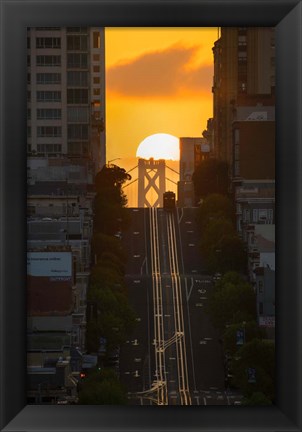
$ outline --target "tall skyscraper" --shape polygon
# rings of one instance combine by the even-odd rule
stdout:
[[[95,174],[105,163],[105,67],[104,28],[84,27],[37,27],[28,29],[27,40],[28,94],[28,126],[27,147],[29,155],[54,156],[63,156],[91,162]]]
[[[221,28],[220,38],[215,42],[213,50],[214,56],[214,81],[213,85],[214,121],[214,155],[232,165],[232,123],[234,119],[234,113],[238,106],[250,104],[246,101],[255,95],[262,96],[266,101],[270,95],[274,98],[275,78],[275,34],[273,28],[263,27],[240,27],[236,28]],[[256,103],[260,103],[261,97],[258,97]]]

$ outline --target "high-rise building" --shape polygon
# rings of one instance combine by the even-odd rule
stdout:
[[[213,50],[214,56],[214,81],[213,85],[214,123],[214,153],[216,157],[229,163],[231,170],[232,164],[232,123],[234,119],[234,113],[243,100],[253,95],[262,95],[266,98],[270,95],[274,96],[275,82],[275,34],[273,28],[263,27],[239,27],[237,28],[221,28],[220,38],[215,42]],[[247,105],[244,101],[242,105]],[[256,101],[259,102],[259,96]]]
[[[28,114],[27,149],[29,155],[49,156],[59,156],[78,159],[92,163],[94,174],[105,164],[105,64],[104,41],[104,28],[86,27],[37,27],[28,29],[27,38],[27,84]]]

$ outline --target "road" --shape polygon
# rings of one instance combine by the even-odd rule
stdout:
[[[198,246],[198,234],[195,218],[196,208],[178,208],[171,212],[167,212],[160,208],[134,208],[128,210],[131,214],[132,223],[129,229],[122,236],[122,242],[129,255],[126,278],[129,294],[129,299],[137,315],[137,326],[131,338],[121,347],[120,378],[127,389],[130,404],[153,405],[229,405],[240,399],[239,395],[226,392],[224,385],[223,355],[217,332],[212,326],[205,308],[212,285],[212,277],[205,275]]]

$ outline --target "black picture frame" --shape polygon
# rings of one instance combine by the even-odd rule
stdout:
[[[1,156],[0,250],[1,282],[0,302],[1,336],[0,363],[0,408],[1,430],[6,431],[106,431],[188,431],[192,430],[205,431],[301,431],[301,351],[301,220],[301,46],[302,12],[300,0],[159,0],[152,1],[132,0],[91,1],[79,0],[55,1],[1,0]],[[114,26],[171,26],[175,27],[214,26],[276,26],[277,72],[276,86],[277,166],[277,223],[277,271],[277,341],[276,345],[277,365],[277,405],[272,407],[232,407],[214,406],[198,407],[50,406],[26,405],[26,344],[25,340],[26,318],[26,133],[26,26],[64,26],[69,25]]]

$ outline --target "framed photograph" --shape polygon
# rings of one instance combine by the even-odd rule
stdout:
[[[1,292],[0,409],[1,431],[29,430],[146,430],[150,431],[203,430],[260,430],[301,431],[301,297],[300,293],[301,275],[300,269],[301,253],[301,149],[301,2],[296,0],[258,1],[172,1],[76,1],[54,2],[47,0],[38,2],[1,0],[1,7],[1,156],[1,237]],[[40,383],[37,391],[32,393],[34,402],[29,405],[28,380],[27,376],[29,339],[27,334],[29,310],[47,310],[40,297],[39,286],[41,277],[53,283],[46,260],[56,260],[55,270],[58,293],[66,292],[66,305],[70,300],[72,269],[74,263],[68,248],[72,238],[65,233],[64,250],[50,249],[42,252],[32,248],[28,254],[28,240],[35,241],[38,237],[28,238],[28,140],[28,79],[26,67],[30,61],[28,54],[29,29],[69,28],[68,42],[72,51],[78,37],[73,35],[75,26],[87,26],[91,28],[147,27],[158,28],[241,28],[238,42],[245,46],[245,28],[274,28],[276,56],[271,64],[275,69],[273,85],[276,117],[276,258],[276,376],[275,380],[276,396],[274,403],[267,406],[235,406],[241,404],[207,404],[199,403],[200,394],[194,395],[185,390],[177,403],[167,403],[164,393],[152,404],[152,394],[146,393],[149,404],[92,405],[58,403],[40,404],[43,393]],[[39,104],[36,119],[52,120],[61,117],[61,109],[44,109]],[[105,105],[105,100],[98,101],[98,91],[96,87],[93,110],[98,131],[102,131],[102,112],[99,107]],[[248,333],[245,321],[234,332],[236,351],[244,346]],[[37,66],[61,66],[59,56],[38,55]],[[69,103],[81,104],[85,95],[82,90],[68,91]],[[79,129],[75,124],[74,130],[68,131],[70,149],[78,147]],[[84,108],[69,108],[67,113],[76,125],[80,116],[85,116]],[[253,386],[258,381],[257,368],[247,367],[247,382]],[[28,271],[26,267],[26,255],[30,263],[30,284],[38,283],[32,293],[34,298],[27,295]],[[76,87],[83,87],[77,82],[88,78],[70,71],[68,77]],[[96,32],[91,32],[91,42],[96,50],[93,58],[98,61],[99,40]],[[165,192],[163,207],[174,206],[175,193]],[[77,205],[67,201],[65,224],[70,227],[72,215],[68,209]],[[38,133],[42,138],[38,153],[46,151],[47,140],[43,140],[45,132],[41,126]],[[43,68],[35,71],[41,80],[53,79],[56,74],[44,73]],[[37,98],[58,97],[57,92],[37,91]],[[175,344],[182,340],[183,328],[175,325]],[[41,36],[35,43],[57,43],[55,36],[44,40]],[[98,67],[96,62],[92,82],[98,87]],[[106,337],[99,339],[99,350],[106,349]],[[60,305],[56,304],[56,323],[60,325]],[[57,152],[60,144],[52,139],[52,152]],[[244,62],[245,49],[240,49],[239,61]],[[240,126],[242,134],[250,132],[249,126]],[[115,235],[121,242],[121,232],[114,227]],[[109,169],[116,156],[106,163]],[[160,346],[156,360],[161,361]],[[164,350],[169,341],[162,339]],[[82,344],[79,336],[73,344]],[[74,56],[67,61],[73,62],[79,59]],[[155,310],[154,317],[159,316],[161,311]],[[220,273],[215,273],[215,279],[220,280]],[[89,313],[94,314],[92,301]],[[156,386],[163,382],[156,377]],[[241,89],[244,93],[245,83],[241,82]],[[258,145],[263,137],[259,131]],[[31,326],[40,325],[37,319]],[[71,340],[74,336],[69,332],[67,336]],[[176,349],[183,350],[181,342]],[[121,74],[129,72],[121,68]]]

